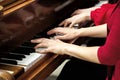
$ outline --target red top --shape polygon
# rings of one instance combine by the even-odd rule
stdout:
[[[114,6],[110,8],[109,8],[111,10],[108,10],[108,9],[107,7],[105,7],[104,5],[103,10],[105,10],[107,13],[104,12],[99,13],[100,16],[93,15],[94,14],[96,14],[95,12],[93,13],[92,11],[91,16],[93,20],[94,20],[96,25],[107,22],[108,30],[109,30],[108,35],[106,41],[106,43],[98,49],[98,54],[99,62],[100,60],[101,64],[110,65],[115,65],[115,69],[112,77],[112,80],[120,80],[120,0],[118,0],[118,3]],[[107,14],[107,17],[103,18],[104,17],[101,17],[102,15],[106,15]],[[98,12],[98,10],[94,10],[96,11]],[[104,9],[106,8],[106,9],[106,10]],[[107,12],[107,10],[109,11]]]
[[[116,4],[103,4],[101,7],[91,12],[91,19],[94,21],[95,25],[98,25],[106,23],[113,9]]]

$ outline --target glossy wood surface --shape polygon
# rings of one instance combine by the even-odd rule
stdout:
[[[68,17],[69,17],[72,12],[80,7],[85,5],[85,3],[87,0],[84,2],[76,0],[57,0],[59,1],[54,0],[50,1],[51,0],[39,0],[37,3],[37,0],[26,0],[26,1],[15,3],[8,8],[7,7],[3,9],[3,13],[2,17],[0,21],[0,57],[8,54],[6,53],[9,52],[15,49],[23,44],[24,42],[29,41],[37,34],[39,37],[46,37],[46,35],[45,33],[52,28],[57,27],[58,24],[63,20]],[[48,75],[49,77],[50,73],[54,71],[66,58],[66,56],[62,56],[53,54],[48,54],[45,56],[33,66],[28,70],[25,72],[21,72],[22,73],[18,75],[20,76],[15,77],[14,75],[18,74],[20,72],[16,70],[16,69],[21,70],[23,70],[19,67],[15,66],[13,72],[15,72],[13,76],[16,78],[16,80],[44,80]],[[8,65],[3,67],[0,68],[7,70]],[[12,71],[13,67],[13,65],[11,69]],[[41,34],[45,34],[43,35],[41,36]]]

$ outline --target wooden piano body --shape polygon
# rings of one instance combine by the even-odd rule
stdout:
[[[70,16],[71,13],[75,10],[79,8],[89,7],[90,6],[94,5],[94,2],[88,3],[86,6],[86,2],[88,2],[88,0],[45,0],[2,0],[5,1],[12,1],[10,2],[4,2],[6,3],[0,2],[0,3],[3,7],[2,11],[1,9],[0,12],[0,70],[4,70],[14,76],[15,80],[43,80],[52,72],[65,60],[66,56],[62,56],[51,54],[47,54],[45,55],[40,59],[34,62],[34,64],[26,70],[21,66],[11,64],[3,63],[5,62],[1,59],[8,58],[8,54],[10,53],[22,45],[27,46],[23,43],[27,43],[27,45],[33,47],[31,42],[30,44],[30,41],[31,39],[41,37],[48,37],[46,34],[47,31],[57,26],[61,21]]]

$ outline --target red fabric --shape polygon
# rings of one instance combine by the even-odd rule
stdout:
[[[103,4],[101,7],[91,12],[91,19],[94,21],[95,25],[98,25],[106,23],[113,9],[116,4]]]
[[[111,15],[109,15],[109,19],[107,19],[107,23],[109,31],[109,33],[106,40],[106,43],[98,49],[98,55],[99,61],[102,63],[100,64],[111,65],[115,65],[115,70],[112,77],[112,80],[120,80],[120,0],[119,0]]]

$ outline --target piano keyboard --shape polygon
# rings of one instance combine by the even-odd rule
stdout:
[[[33,52],[32,54],[31,52],[29,56],[26,55],[26,59],[25,57],[22,61],[17,60],[18,65],[23,66],[25,70],[25,71],[29,69],[31,67],[43,57],[45,56],[45,54],[41,54]]]
[[[11,74],[13,74],[15,78],[18,77],[21,72],[21,74],[23,73],[30,69],[33,65],[42,59],[46,54],[43,54],[37,53],[35,49],[34,48],[35,44],[36,45],[35,43],[31,43],[30,40],[29,40],[25,42],[20,46],[16,48],[10,52],[8,52],[5,56],[1,57],[0,58],[0,66],[8,66],[6,67],[1,67],[1,69],[5,70]],[[38,38],[43,37],[43,36],[47,38],[52,37],[54,36],[52,35],[49,36],[45,33],[38,33],[37,35],[33,36],[32,40],[33,39],[34,39]],[[39,48],[39,50],[43,49],[45,48]],[[8,68],[9,67],[11,68]],[[17,71],[19,72],[16,72]]]
[[[26,72],[30,67],[32,67],[36,62],[39,61],[40,59],[45,56],[45,54],[40,54],[35,52],[29,53],[29,55],[24,55],[25,56],[24,58],[21,58],[21,60],[19,58],[18,59],[17,58],[15,59],[15,56],[12,58],[5,57],[5,58],[4,57],[0,58],[1,63],[5,63],[5,64],[17,65],[17,66],[23,67]],[[19,55],[17,57],[19,57]],[[14,55],[12,54],[12,55]],[[21,56],[20,57],[21,57]]]
[[[42,54],[35,52],[34,48],[35,44],[32,43],[28,41],[29,42],[26,42],[19,47],[12,51],[7,53],[8,54],[0,58],[0,64],[1,66],[4,65],[15,67],[19,67],[24,69],[25,70],[20,72],[24,72],[31,68],[31,67],[46,55],[47,54]],[[18,74],[14,73],[14,70],[10,70],[7,68],[3,68],[3,70],[5,70],[11,74],[13,74],[17,75]]]

